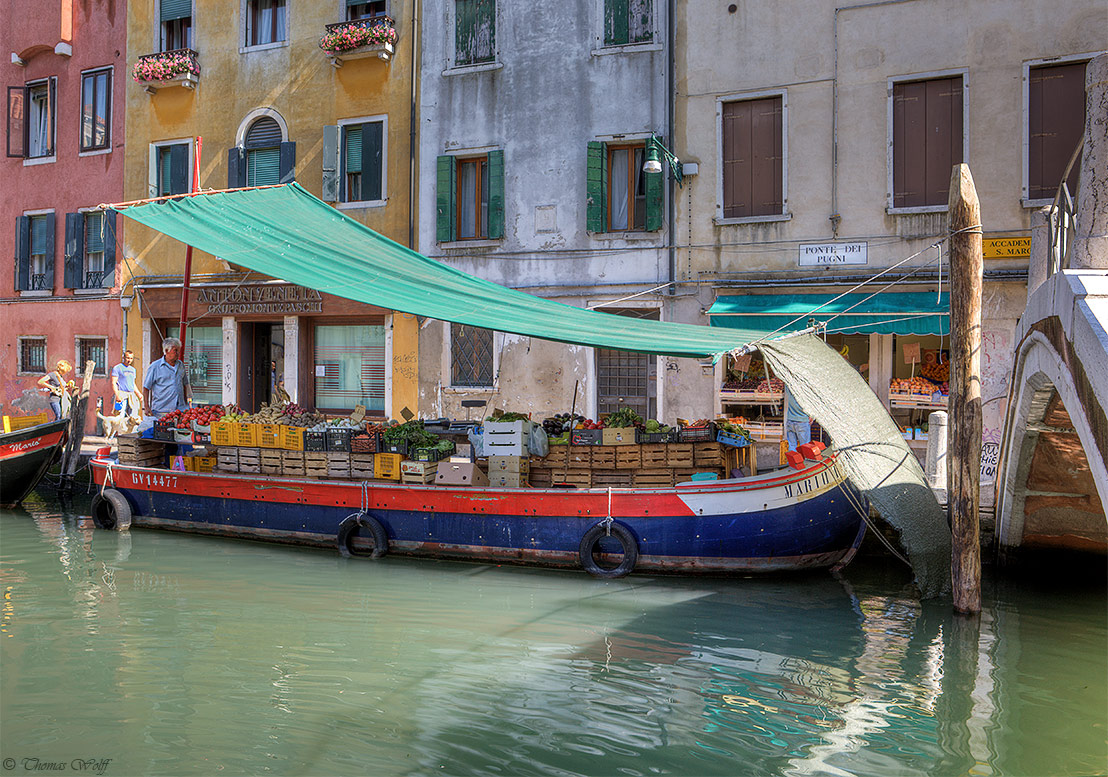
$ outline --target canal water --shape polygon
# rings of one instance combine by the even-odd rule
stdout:
[[[1104,581],[987,580],[985,609],[979,620],[954,617],[948,600],[919,603],[899,562],[861,559],[839,577],[826,574],[786,579],[688,579],[638,576],[602,582],[577,572],[399,559],[343,559],[334,553],[137,529],[123,533],[93,530],[80,503],[69,514],[35,495],[24,509],[0,512],[0,714],[2,774],[74,772],[116,775],[619,775],[1093,775],[1108,772],[1108,633]]]

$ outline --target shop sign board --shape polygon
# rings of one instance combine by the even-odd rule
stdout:
[[[319,291],[303,287],[290,285],[274,286],[240,286],[229,288],[207,288],[199,290],[198,301],[201,305],[208,305],[208,315],[322,313],[322,297]]]
[[[864,242],[838,243],[800,244],[798,262],[800,266],[864,265],[868,263],[868,243]]]
[[[1015,236],[1017,237],[994,238],[986,238],[982,240],[983,259],[1026,259],[1030,258],[1031,242],[1031,236]]]

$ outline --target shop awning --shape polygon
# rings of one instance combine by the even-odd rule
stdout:
[[[577,308],[521,292],[467,274],[418,253],[388,239],[333,208],[294,183],[283,186],[205,193],[169,200],[108,206],[133,220],[232,263],[290,282],[345,298],[411,314],[548,340],[619,350],[695,358],[714,357],[758,339],[773,329],[746,328],[744,324],[723,329],[682,323],[641,320]]]
[[[827,330],[832,333],[857,334],[949,335],[949,300],[947,291],[939,295],[932,292],[883,292],[871,297],[871,293],[849,293],[836,300],[837,294],[811,294],[731,295],[719,297],[708,312],[711,326],[741,330],[792,332],[808,328],[810,319],[827,323]]]

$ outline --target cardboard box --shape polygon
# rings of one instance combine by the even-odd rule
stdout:
[[[489,485],[488,477],[474,462],[467,462],[443,461],[438,463],[435,482],[439,485],[464,486],[485,486]]]
[[[632,445],[637,444],[637,436],[635,427],[626,427],[624,428],[606,428],[602,430],[602,440],[601,444],[606,446],[623,445]]]
[[[488,470],[490,478],[490,483],[494,473],[526,473],[530,471],[529,457],[517,456],[491,455],[488,458]]]
[[[498,455],[504,455],[527,456],[531,426],[529,421],[498,422],[489,421],[484,424],[483,431],[483,444],[485,456]]]
[[[489,478],[491,486],[495,487],[510,488],[528,487],[528,473],[512,472],[500,472],[490,473]]]

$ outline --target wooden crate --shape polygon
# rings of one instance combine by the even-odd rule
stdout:
[[[282,464],[281,451],[262,448],[259,455],[260,469],[262,474],[280,475],[282,471]]]
[[[690,468],[694,466],[693,443],[669,443],[667,446],[667,459],[669,468]]]
[[[642,469],[632,473],[632,486],[638,488],[652,488],[671,487],[674,482],[674,475],[672,469],[664,468],[659,469]]]
[[[530,472],[530,483],[533,487],[540,488],[546,488],[552,486],[555,469],[543,466],[535,466],[533,465]]]
[[[632,474],[630,470],[598,470],[594,469],[592,472],[592,488],[630,488],[632,484]]]
[[[217,467],[220,471],[231,472],[238,472],[238,448],[234,447],[220,447],[217,451]]]
[[[305,455],[302,451],[294,450],[282,450],[280,453],[282,474],[291,477],[305,477]]]
[[[558,465],[565,465],[568,460],[570,448],[570,445],[551,445],[547,456],[544,460],[546,466],[552,467]]]
[[[422,485],[434,483],[437,476],[438,466],[438,462],[427,462],[408,460],[401,461],[401,483],[416,484]]]
[[[165,448],[163,442],[140,438],[136,435],[119,435],[117,439],[119,463],[128,465],[148,467],[153,466],[159,466],[164,462]]]
[[[304,459],[305,477],[311,477],[326,478],[328,471],[328,462],[326,453],[316,452],[304,452]]]
[[[350,478],[350,453],[330,452],[326,454],[327,464],[327,476],[333,478]]]
[[[615,468],[621,470],[625,469],[636,470],[641,469],[643,464],[640,446],[636,445],[619,446],[616,450],[616,455]]]
[[[593,456],[598,449],[593,446],[569,446],[564,464],[568,463],[568,467],[579,468],[588,468],[592,466]]]
[[[583,468],[570,468],[566,469],[553,469],[553,483],[566,483],[581,488],[587,488],[591,487],[592,479],[592,470]]]
[[[352,453],[350,457],[350,476],[355,479],[362,480],[370,480],[374,478],[374,454],[370,453]]]
[[[639,446],[643,469],[661,469],[669,467],[667,449],[667,445],[663,443],[661,444],[646,444]]]
[[[616,465],[616,448],[613,446],[601,446],[592,448],[591,467],[594,469],[614,469]]]
[[[722,468],[724,464],[723,453],[723,445],[717,442],[699,442],[693,444],[694,451],[693,460],[694,467],[705,467]]]
[[[261,461],[259,448],[254,448],[238,447],[239,459],[239,473],[260,474]]]

